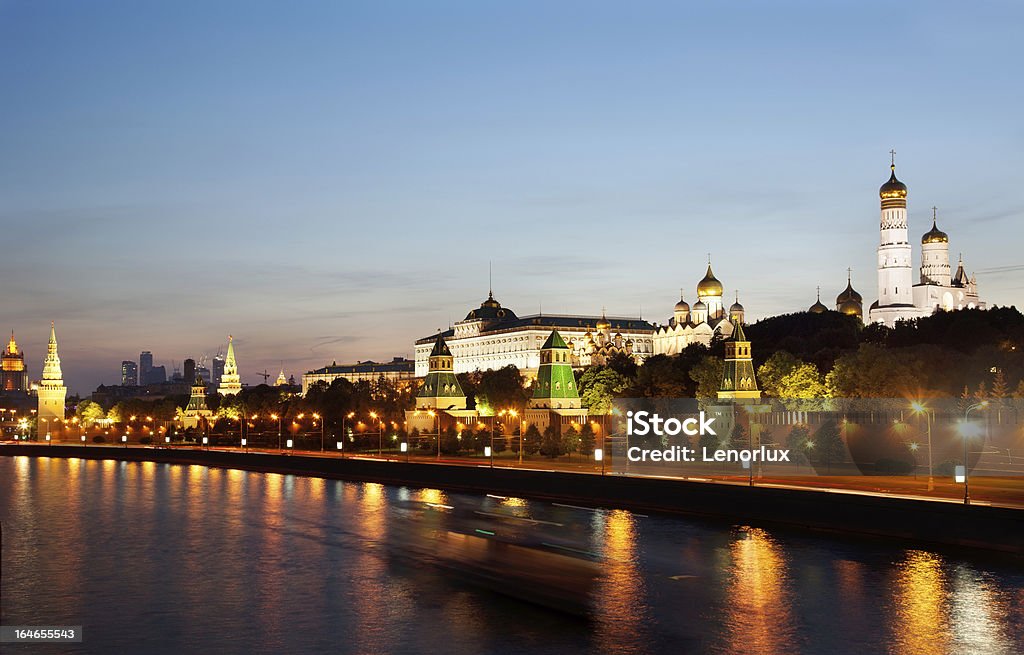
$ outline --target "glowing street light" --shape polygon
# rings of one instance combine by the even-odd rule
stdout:
[[[963,473],[963,480],[957,478],[955,481],[964,483],[964,505],[970,505],[969,486],[968,455],[968,437],[970,432],[974,432],[967,421],[971,411],[978,409],[984,409],[990,403],[986,400],[969,406],[965,411],[964,418],[959,426],[959,430],[963,439],[964,452]]]
[[[926,419],[928,446],[928,491],[934,490],[933,464],[932,453],[932,424],[931,413],[926,406],[921,403],[916,401],[911,403],[911,409],[914,414],[919,415],[924,414]]]

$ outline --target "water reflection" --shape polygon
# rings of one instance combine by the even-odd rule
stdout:
[[[905,559],[897,564],[897,573],[894,581],[893,596],[895,607],[891,653],[919,653],[923,655],[936,655],[950,652],[950,634],[947,619],[946,597],[941,558],[933,553],[913,550],[907,553]]]
[[[644,579],[638,565],[637,550],[636,518],[630,512],[621,510],[594,512],[594,548],[604,555],[605,576],[599,583],[596,600],[596,621],[597,625],[595,639],[601,649],[616,653],[645,652],[649,646],[642,631],[646,616]]]
[[[919,653],[1024,653],[1024,574],[1017,568],[870,543],[866,545],[752,529],[737,530],[656,516],[645,518],[628,512],[561,507],[517,498],[486,498],[444,492],[190,466],[0,457],[0,518],[4,525],[4,622],[86,624],[92,652],[356,652],[361,653],[514,652]],[[598,583],[590,622],[495,594],[409,554],[400,539],[410,502],[528,517],[548,533],[599,553],[605,575]],[[143,634],[163,637],[143,642]]]
[[[738,653],[781,653],[793,650],[795,633],[791,611],[792,597],[787,585],[787,567],[780,548],[765,530],[748,527],[739,531],[730,546],[731,564],[731,575],[727,585],[725,614],[722,620],[726,628],[723,652]]]

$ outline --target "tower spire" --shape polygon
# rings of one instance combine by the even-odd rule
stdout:
[[[218,389],[219,393],[226,396],[236,394],[241,391],[240,377],[235,356],[233,344],[233,336],[229,334],[229,339],[227,351],[225,356],[224,369]]]

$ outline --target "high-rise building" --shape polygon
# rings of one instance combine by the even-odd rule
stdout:
[[[140,383],[144,385],[150,383],[150,373],[153,367],[153,354],[149,351],[142,351],[139,357],[139,363],[138,374]]]
[[[139,381],[138,372],[138,367],[134,361],[124,360],[121,365],[121,385],[133,387],[138,385]]]
[[[223,356],[218,354],[213,357],[211,367],[209,382],[214,385],[219,385],[224,373],[225,361]]]
[[[190,384],[194,382],[196,378],[196,364],[195,360],[191,358],[184,359],[183,368],[183,380],[188,382]]]
[[[241,392],[240,375],[239,377],[233,346],[233,338],[230,334],[223,373],[218,388],[218,392],[223,395],[233,395]]]
[[[201,379],[209,386],[211,383],[211,371],[205,366],[200,364],[195,367],[195,376]]]
[[[0,390],[7,392],[28,392],[28,374],[24,359],[24,352],[19,349],[12,329],[10,341],[4,349],[2,356],[2,371],[0,371]]]
[[[65,414],[66,388],[63,383],[55,333],[55,326],[52,321],[47,354],[44,363],[42,375],[38,390],[38,408],[37,412],[38,432],[40,436],[61,430]]]
[[[161,384],[167,381],[166,368],[164,365],[151,367],[146,382],[148,384]]]

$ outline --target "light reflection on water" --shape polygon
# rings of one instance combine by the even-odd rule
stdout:
[[[746,527],[712,526],[615,510],[591,511],[517,499],[468,496],[448,492],[166,464],[0,457],[0,517],[4,529],[2,606],[4,624],[84,624],[86,640],[79,652],[145,652],[562,653],[566,652],[849,653],[1014,653],[1024,651],[1024,576],[1019,566],[870,543],[850,543]],[[548,521],[602,557],[605,574],[596,588],[591,621],[581,621],[466,585],[429,566],[394,560],[393,549],[400,539],[405,500],[512,514]]]

